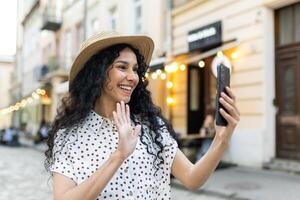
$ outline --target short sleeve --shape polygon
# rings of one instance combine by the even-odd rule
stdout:
[[[76,182],[77,179],[74,172],[74,168],[72,163],[70,151],[68,148],[68,142],[66,141],[64,141],[64,137],[62,137],[63,130],[59,130],[57,134],[57,136],[54,141],[53,154],[53,163],[50,168],[50,171],[59,173],[71,179]]]
[[[159,123],[162,125],[164,126],[161,127],[161,132],[163,140],[162,142],[164,146],[164,160],[168,166],[170,170],[174,160],[177,150],[178,146],[177,142],[172,135],[171,135],[166,126],[163,125],[164,123],[163,122],[160,118],[159,120]]]

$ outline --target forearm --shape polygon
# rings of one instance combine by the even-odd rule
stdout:
[[[216,136],[211,145],[207,153],[194,165],[190,171],[189,175],[190,184],[190,188],[194,190],[198,188],[206,182],[208,178],[213,172],[222,158],[223,155],[228,146],[228,142],[221,139]]]
[[[110,157],[95,173],[82,183],[79,185],[71,189],[62,195],[62,200],[95,200],[103,190],[107,184],[121,165],[123,163],[124,159],[117,153],[119,152],[114,152]]]

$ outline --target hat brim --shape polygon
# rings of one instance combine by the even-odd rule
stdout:
[[[95,54],[104,49],[114,45],[123,43],[128,44],[135,48],[139,50],[140,54],[143,55],[146,64],[149,65],[152,55],[154,47],[154,45],[153,41],[150,37],[146,36],[117,36],[115,37],[107,38],[96,41],[84,47],[79,53],[72,64],[69,76],[69,84],[73,81],[79,72],[84,66],[87,61]]]

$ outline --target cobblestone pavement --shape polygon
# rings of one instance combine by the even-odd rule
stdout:
[[[0,200],[52,200],[52,182],[50,178],[48,173],[44,170],[43,165],[43,161],[44,157],[42,152],[35,150],[31,148],[17,147],[8,147],[0,146],[0,153],[1,157],[0,168],[0,181],[1,185],[0,190]],[[223,198],[208,196],[204,194],[194,193],[183,189],[178,187],[172,187],[172,200],[217,200],[221,200],[225,198]]]

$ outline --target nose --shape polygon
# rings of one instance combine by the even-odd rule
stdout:
[[[126,77],[128,81],[134,81],[138,79],[138,74],[135,72],[131,70],[127,73],[127,76]]]

